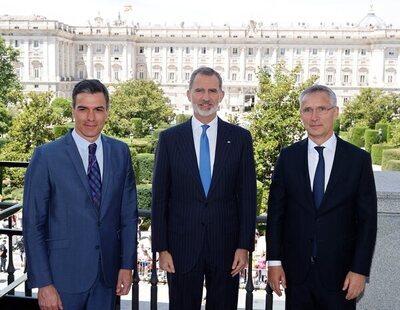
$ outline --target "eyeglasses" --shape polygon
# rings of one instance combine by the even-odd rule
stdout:
[[[328,113],[328,111],[329,111],[333,109],[337,107],[336,106],[328,107],[323,106],[319,106],[314,109],[310,107],[306,107],[302,109],[301,108],[301,113],[304,115],[310,116],[314,114],[314,110],[315,111],[317,115],[324,115]]]

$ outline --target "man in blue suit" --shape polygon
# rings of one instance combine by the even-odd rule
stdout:
[[[159,252],[160,267],[168,272],[170,309],[195,310],[201,307],[204,277],[207,291],[206,300],[206,308],[210,310],[237,310],[239,272],[247,265],[248,251],[253,251],[254,243],[256,208],[256,184],[252,140],[249,132],[242,128],[225,122],[217,117],[218,106],[224,96],[222,89],[222,80],[218,72],[210,68],[202,67],[193,72],[191,76],[187,96],[194,109],[194,115],[189,121],[161,132],[158,144],[153,181],[152,220],[152,231],[153,251]]]
[[[101,134],[104,125],[109,113],[109,95],[104,85],[97,80],[83,80],[76,85],[73,91],[72,109],[76,127],[63,137],[50,143],[40,146],[36,149],[26,172],[23,207],[23,228],[27,260],[28,280],[30,287],[39,287],[38,298],[41,309],[86,309],[93,310],[114,308],[116,295],[126,295],[130,289],[136,254],[137,204],[135,181],[129,150],[126,144]]]
[[[338,115],[336,94],[328,87],[321,85],[314,85],[305,90],[300,97],[300,112],[302,121],[308,134],[307,138],[282,150],[273,175],[268,205],[267,240],[268,279],[272,288],[277,294],[281,296],[281,284],[286,290],[286,310],[350,310],[356,308],[356,298],[363,292],[370,269],[375,243],[377,227],[377,199],[370,155],[363,150],[337,137],[333,132],[334,121]]]

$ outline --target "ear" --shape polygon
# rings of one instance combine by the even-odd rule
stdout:
[[[220,96],[220,100],[219,101],[221,102],[223,100],[225,93],[224,91],[221,91]]]
[[[191,94],[190,90],[187,90],[186,94],[189,101],[190,103],[191,101]]]

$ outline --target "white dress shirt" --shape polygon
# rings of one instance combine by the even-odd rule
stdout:
[[[87,175],[88,171],[88,161],[89,153],[88,146],[93,143],[97,143],[96,154],[96,158],[99,165],[101,176],[102,179],[103,175],[103,152],[101,136],[100,134],[99,136],[95,142],[90,142],[83,138],[74,130],[72,132],[72,136],[78,149],[80,155],[85,169],[85,172]]]
[[[209,124],[204,124],[201,122],[193,115],[191,122],[193,134],[194,143],[198,166],[199,168],[200,162],[200,141],[203,130],[201,126],[204,125],[210,125],[206,132],[209,142],[210,152],[210,156],[211,176],[212,176],[215,157],[216,146],[218,126],[218,119],[216,116]]]
[[[313,190],[313,182],[317,165],[319,160],[319,155],[314,146],[324,146],[323,153],[325,165],[325,176],[324,189],[326,190],[327,185],[329,180],[332,169],[336,148],[337,139],[334,133],[330,138],[321,145],[316,144],[316,143],[308,137],[308,163],[309,177],[311,186],[311,190]],[[282,261],[277,260],[268,261],[268,266],[280,266]]]

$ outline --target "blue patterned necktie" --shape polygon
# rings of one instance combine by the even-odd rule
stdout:
[[[91,192],[92,198],[94,205],[98,208],[100,208],[101,198],[101,190],[102,186],[101,181],[101,177],[99,165],[97,161],[96,154],[97,145],[95,143],[88,145],[89,151],[89,156],[88,173],[87,173],[89,185]]]
[[[204,191],[206,196],[207,196],[210,187],[211,179],[211,173],[210,156],[209,141],[206,132],[209,127],[209,125],[202,125],[202,134],[200,140],[200,175]]]
[[[325,164],[324,160],[323,151],[324,147],[320,146],[316,146],[315,148],[319,155],[319,160],[316,169],[313,184],[313,195],[315,207],[318,209],[320,207],[324,194],[325,172]]]

